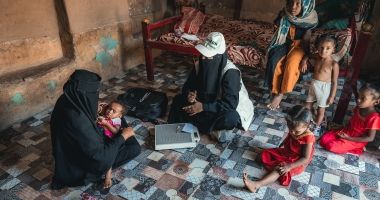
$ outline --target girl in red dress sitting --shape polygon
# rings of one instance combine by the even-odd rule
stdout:
[[[302,173],[311,160],[314,152],[314,146],[315,138],[313,133],[308,129],[312,118],[312,114],[309,109],[300,105],[297,105],[292,107],[288,113],[286,119],[289,132],[283,144],[278,148],[264,150],[261,154],[261,160],[264,166],[269,172],[269,173],[260,180],[254,181],[249,180],[247,174],[245,173],[243,178],[245,185],[251,192],[255,192],[258,188],[272,183],[278,180],[280,184],[286,186],[290,184],[292,176]]]
[[[327,132],[321,137],[320,141],[320,145],[329,151],[339,154],[348,153],[361,154],[363,150],[367,143],[373,141],[375,137],[376,131],[380,130],[380,114],[376,111],[375,107],[380,104],[380,91],[379,87],[372,84],[366,84],[360,89],[359,93],[359,97],[357,101],[357,105],[353,112],[354,113],[350,120],[348,125],[342,129],[338,130],[331,130]]]

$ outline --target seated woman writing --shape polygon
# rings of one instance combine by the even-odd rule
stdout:
[[[220,32],[211,32],[208,36],[204,44],[200,44],[195,47],[201,54],[199,61],[199,65],[195,66],[183,87],[182,94],[177,95],[173,100],[168,121],[170,123],[181,123],[188,122],[197,126],[201,133],[212,133],[221,143],[233,138],[229,138],[232,134],[225,130],[230,130],[236,127],[247,130],[253,118],[254,112],[254,106],[249,98],[248,93],[242,81],[240,71],[232,62],[227,59],[226,48],[224,37]]]

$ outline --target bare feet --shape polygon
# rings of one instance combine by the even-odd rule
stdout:
[[[108,170],[105,176],[104,183],[103,187],[104,189],[109,188],[112,186],[112,169],[111,169],[109,170]]]
[[[268,108],[272,110],[274,110],[280,108],[280,104],[283,97],[283,94],[278,94],[276,95],[275,95],[270,104],[267,105]]]
[[[244,175],[243,180],[245,185],[250,192],[255,193],[256,191],[259,187],[257,183],[257,182],[249,180],[247,173],[244,173]]]

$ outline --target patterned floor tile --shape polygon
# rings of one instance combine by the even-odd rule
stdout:
[[[339,193],[333,192],[332,195],[332,199],[337,200],[353,200],[356,198],[352,198],[345,195]]]
[[[26,200],[30,199],[34,199],[41,194],[32,188],[26,185],[26,186],[21,189],[21,191],[17,192],[17,196],[22,199]]]
[[[223,166],[223,168],[228,169],[232,169],[236,164],[236,162],[231,160],[226,160],[226,161]]]
[[[255,159],[261,148],[275,148],[282,142],[286,135],[287,130],[284,114],[290,106],[300,103],[306,98],[308,82],[301,80],[291,94],[285,96],[280,111],[270,112],[265,106],[270,100],[270,94],[263,86],[263,71],[250,68],[241,67],[243,79],[256,107],[254,119],[247,132],[237,131],[235,137],[230,143],[220,144],[210,140],[207,135],[202,135],[200,144],[193,149],[154,151],[154,136],[150,131],[155,125],[129,116],[127,122],[135,129],[137,139],[142,146],[142,151],[140,155],[120,168],[113,171],[115,182],[108,194],[98,190],[96,184],[92,184],[79,188],[71,188],[64,193],[52,193],[48,188],[53,169],[49,122],[52,109],[44,111],[22,122],[15,124],[10,128],[1,133],[0,146],[0,187],[6,190],[0,190],[0,198],[15,199],[29,197],[33,199],[66,199],[83,197],[89,195],[98,199],[161,199],[165,200],[182,199],[308,199],[360,198],[379,199],[379,162],[377,158],[365,153],[359,156],[351,154],[337,155],[328,152],[317,146],[314,157],[304,173],[294,177],[290,187],[283,187],[276,183],[261,188],[255,193],[248,193],[246,189],[241,187],[243,171],[247,171],[250,179],[258,179],[267,173]],[[101,101],[107,102],[116,98],[118,94],[124,93],[126,88],[135,87],[143,87],[165,92],[169,98],[169,105],[174,95],[178,93],[187,76],[192,64],[192,58],[167,54],[163,54],[155,60],[156,67],[155,82],[146,81],[145,65],[141,65],[103,83],[100,92]],[[327,118],[331,121],[335,106],[331,106],[326,112]],[[337,169],[325,162],[332,160],[339,164]],[[344,79],[340,78],[338,82],[338,89],[344,84]],[[347,120],[353,113],[349,111],[343,120]],[[352,110],[355,102],[351,101],[348,110]],[[161,118],[158,122],[165,123],[165,118]],[[337,98],[341,93],[341,89],[337,90]],[[184,165],[176,165],[177,161]]]
[[[192,169],[196,168],[200,168],[204,169],[209,163],[209,162],[202,160],[201,160],[197,158],[189,165],[189,168],[194,168]]]
[[[157,162],[164,156],[162,153],[156,152],[155,151],[153,152],[147,157],[148,159],[153,160]]]
[[[307,196],[312,197],[319,197],[320,195],[320,191],[321,189],[319,187],[311,185],[308,185],[307,192]]]
[[[292,177],[292,180],[296,180],[297,181],[305,184],[309,184],[310,179],[311,175],[309,172],[304,172],[300,174]]]
[[[166,174],[164,172],[148,166],[145,168],[144,169],[142,173],[148,177],[152,178],[156,180],[159,180],[162,176],[162,175]]]
[[[376,191],[372,190],[368,190],[370,189],[366,190],[362,193],[364,193],[364,197],[370,200],[376,200],[380,199],[380,193]],[[363,199],[365,198],[360,198]]]
[[[340,177],[333,174],[328,173],[324,173],[323,177],[323,181],[330,184],[338,186],[340,185]]]
[[[164,174],[157,182],[155,185],[155,187],[159,188],[166,191],[166,190],[171,189],[175,189],[177,190],[182,185],[185,180],[179,178],[169,174]]]
[[[248,176],[256,178],[260,178],[264,177],[265,174],[266,176],[267,172],[265,170],[256,168],[254,167],[249,166],[245,166],[244,170],[242,170],[248,174]]]
[[[19,179],[15,178],[14,178],[12,179],[11,179],[2,185],[1,185],[0,189],[3,190],[8,190],[12,188],[21,182]]]
[[[374,188],[378,188],[379,186],[378,187],[378,182],[380,179],[380,177],[378,176],[377,176],[362,172],[360,172],[359,175],[359,179],[360,185],[364,185],[368,187]]]
[[[52,174],[53,173],[49,170],[45,168],[43,168],[37,172],[34,174],[33,173],[33,177],[40,181],[41,181],[45,178]]]
[[[250,160],[255,160],[257,155],[257,153],[250,151],[246,150],[246,152],[245,150],[242,156],[244,158]]]

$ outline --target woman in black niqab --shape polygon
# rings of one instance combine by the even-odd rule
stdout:
[[[102,175],[109,169],[118,167],[137,156],[140,152],[140,147],[135,137],[130,137],[126,140],[119,134],[111,139],[106,138],[97,127],[96,122],[98,103],[99,89],[101,80],[100,76],[92,72],[85,70],[76,70],[70,77],[64,86],[64,92],[57,101],[51,116],[51,130],[53,155],[55,160],[55,170],[52,182],[52,189],[60,189],[66,186],[78,186],[83,185],[100,180]]]
[[[238,114],[235,110],[238,104],[239,99],[240,81],[240,72],[236,70],[228,70],[224,76],[222,76],[222,71],[226,66],[228,57],[226,52],[222,54],[216,54],[211,59],[201,55],[199,58],[199,65],[194,67],[184,85],[182,89],[182,93],[176,96],[173,101],[169,115],[168,120],[169,123],[185,123],[189,122],[195,125],[201,133],[209,133],[213,130],[230,129],[234,127],[238,127],[241,122]],[[187,98],[189,92],[193,92],[196,91],[197,100],[203,104],[203,111],[195,115],[189,115],[183,108],[189,105]]]

